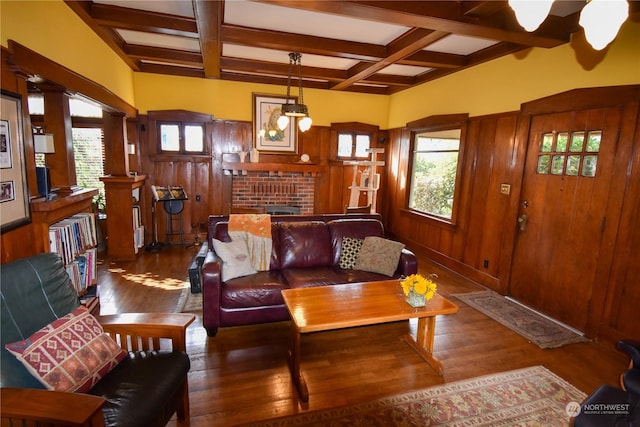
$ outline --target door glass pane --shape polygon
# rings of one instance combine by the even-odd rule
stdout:
[[[161,144],[161,150],[166,151],[179,151],[180,146],[179,143],[179,129],[178,125],[172,124],[160,124]]]
[[[590,131],[588,134],[587,147],[586,151],[591,152],[599,152],[599,149],[602,135],[602,131]]]
[[[369,154],[366,150],[370,148],[370,139],[369,135],[356,135],[356,151],[355,156],[358,157],[368,157]]]
[[[567,150],[568,140],[568,134],[567,132],[563,132],[558,134],[556,146],[556,152],[564,152]]]
[[[203,152],[204,148],[203,127],[200,125],[185,125],[185,151],[194,152]]]
[[[584,140],[584,132],[574,132],[572,135],[570,150],[572,152],[581,152],[583,148]]]
[[[577,176],[580,162],[580,156],[578,155],[570,155],[569,157],[568,155],[567,166],[566,175],[575,176]]]
[[[586,177],[594,177],[596,174],[596,170],[598,155],[588,155],[584,156],[583,163],[582,171],[582,175]]]
[[[353,144],[352,139],[352,134],[338,134],[338,157],[351,157],[352,153]]]
[[[550,156],[548,155],[541,155],[538,160],[537,173],[540,174],[548,174],[549,172]]]
[[[546,133],[548,134],[543,134],[542,138],[542,142],[540,151],[543,152],[551,152],[551,150],[553,142],[553,134],[551,133]]]
[[[555,155],[552,159],[551,173],[555,175],[561,175],[563,172],[565,157],[564,155]]]

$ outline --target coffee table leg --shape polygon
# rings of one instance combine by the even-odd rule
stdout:
[[[309,396],[307,385],[303,375],[300,370],[300,339],[301,335],[293,321],[292,324],[291,347],[289,353],[289,366],[292,380],[298,392],[300,399],[304,402],[308,402]]]
[[[418,318],[418,324],[417,333],[415,338],[410,334],[405,335],[405,339],[414,349],[439,375],[444,375],[443,367],[440,361],[433,356],[433,352],[435,331],[435,316],[423,318]]]

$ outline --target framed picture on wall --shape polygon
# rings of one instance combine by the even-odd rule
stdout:
[[[254,145],[259,151],[264,152],[278,154],[297,154],[297,127],[293,119],[284,130],[280,130],[277,125],[277,121],[281,114],[281,106],[286,100],[286,96],[280,96],[253,93],[253,133]],[[289,97],[290,100],[296,101],[298,97]]]
[[[21,96],[3,90],[1,94],[0,115],[0,232],[5,232],[31,222],[25,153],[23,112]]]

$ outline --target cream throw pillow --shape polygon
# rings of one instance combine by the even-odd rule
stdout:
[[[396,270],[404,244],[379,237],[369,236],[365,238],[358,254],[354,268],[358,270],[368,271],[386,275],[391,277]]]
[[[222,281],[225,282],[231,279],[248,275],[254,274],[258,271],[252,266],[246,242],[242,239],[229,242],[222,242],[213,238],[213,244],[215,252],[223,260],[222,269]]]

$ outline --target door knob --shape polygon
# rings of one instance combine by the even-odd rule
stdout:
[[[527,218],[526,214],[524,214],[518,218],[517,221],[519,225],[520,231],[525,231],[527,222]]]

